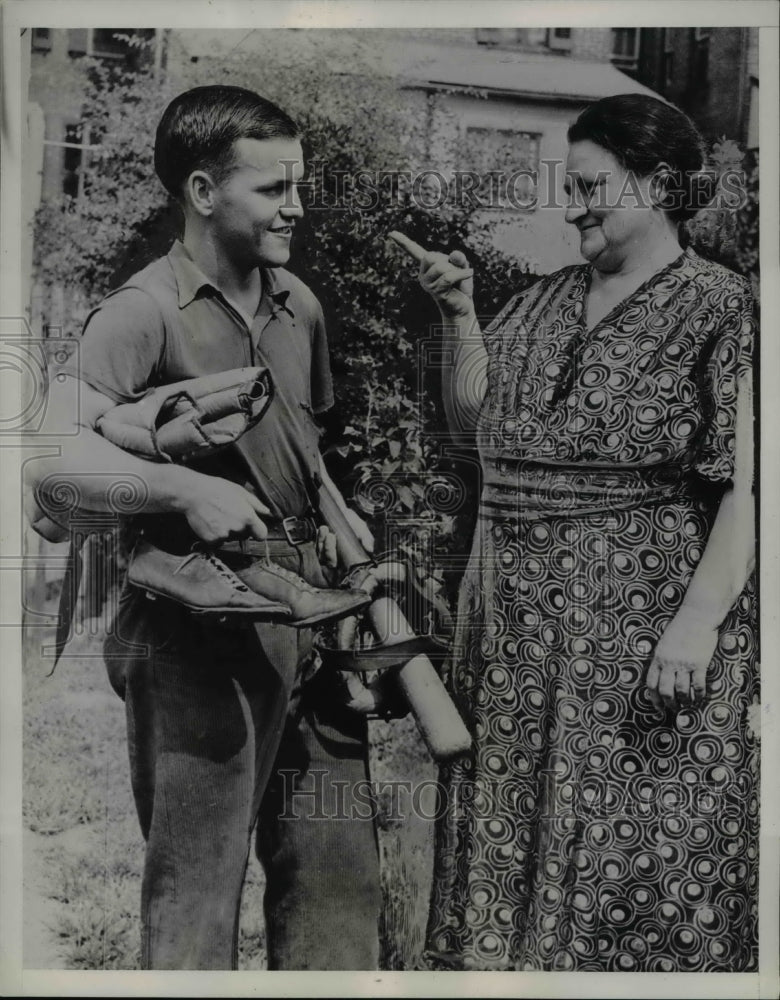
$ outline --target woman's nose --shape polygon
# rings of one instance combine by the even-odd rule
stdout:
[[[581,199],[574,195],[570,195],[565,210],[565,221],[570,224],[574,224],[583,216],[587,214],[588,209]]]

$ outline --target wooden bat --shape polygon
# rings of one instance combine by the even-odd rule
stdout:
[[[432,663],[427,655],[417,655],[396,671],[397,681],[407,700],[421,734],[434,760],[443,762],[466,753],[471,747],[471,737]],[[326,523],[336,535],[340,562],[348,570],[371,563],[371,557],[364,548],[337,502],[324,486],[320,491],[320,511]],[[397,603],[389,598],[377,598],[368,609],[368,618],[378,642],[385,646],[391,646],[414,638],[415,633]]]

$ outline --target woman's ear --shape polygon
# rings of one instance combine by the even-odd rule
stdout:
[[[665,211],[674,208],[675,191],[680,189],[676,173],[667,162],[660,162],[651,175],[648,191],[652,206]]]
[[[199,215],[206,217],[211,215],[213,210],[215,185],[210,175],[204,171],[194,171],[187,179],[184,187],[185,203],[190,205]]]

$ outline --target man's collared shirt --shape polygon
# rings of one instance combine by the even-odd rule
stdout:
[[[277,517],[304,514],[319,479],[319,434],[313,415],[332,407],[333,399],[327,342],[321,306],[309,288],[284,268],[262,269],[262,295],[252,324],[199,269],[179,240],[167,256],[149,265],[112,293],[88,316],[80,345],[78,366],[64,368],[118,403],[138,400],[148,388],[240,367],[260,365],[269,368],[274,384],[273,399],[262,419],[227,450],[198,463],[199,470],[249,486]]]

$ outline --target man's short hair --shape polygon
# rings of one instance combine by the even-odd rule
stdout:
[[[155,170],[162,183],[174,198],[181,201],[184,184],[193,171],[202,170],[211,174],[216,183],[220,183],[228,176],[234,165],[234,143],[240,139],[298,138],[299,132],[296,123],[276,105],[250,90],[234,86],[213,85],[194,88],[179,95],[166,107],[157,129],[154,154]]]

